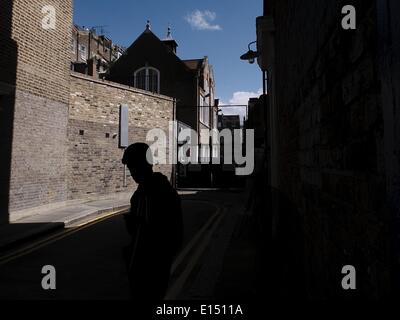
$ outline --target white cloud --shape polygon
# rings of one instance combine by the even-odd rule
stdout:
[[[210,31],[222,30],[222,28],[217,24],[212,24],[213,20],[214,22],[216,18],[216,13],[208,10],[203,11],[197,10],[196,10],[186,16],[185,19],[192,27],[193,29],[200,30],[212,30]]]
[[[234,92],[232,97],[229,101],[229,105],[230,104],[247,105],[250,98],[258,98],[263,92],[261,88],[257,91],[259,92],[250,92],[242,91]]]
[[[234,92],[231,98],[228,103],[222,101],[221,100],[219,104],[222,106],[227,106],[221,108],[224,115],[240,115],[241,119],[247,116],[246,115],[247,108],[238,106],[229,107],[226,105],[243,105],[247,106],[250,98],[258,98],[263,92],[264,91],[260,88],[257,92],[253,92],[243,91]]]

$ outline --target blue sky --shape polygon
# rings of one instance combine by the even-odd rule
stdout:
[[[74,0],[74,22],[79,25],[89,27],[105,25],[106,34],[116,43],[127,47],[144,31],[147,18],[151,21],[151,29],[159,38],[165,38],[168,25],[172,27],[172,35],[179,45],[177,54],[182,59],[189,59],[200,58],[207,55],[213,67],[216,81],[216,95],[223,103],[242,103],[247,100],[249,96],[257,96],[262,85],[262,80],[261,72],[256,63],[252,65],[239,59],[240,55],[247,51],[247,45],[256,39],[255,18],[262,14],[262,0],[205,0],[201,1],[191,0],[148,0],[144,1],[132,0],[115,0],[111,1],[99,0]]]

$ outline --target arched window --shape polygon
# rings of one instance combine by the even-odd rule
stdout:
[[[152,67],[145,67],[138,69],[134,74],[134,87],[148,91],[159,93],[160,91],[160,72],[156,69]]]

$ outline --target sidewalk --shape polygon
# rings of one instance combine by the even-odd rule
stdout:
[[[92,196],[85,199],[68,201],[24,210],[13,213],[9,224],[0,226],[0,252],[11,248],[14,246],[27,242],[31,239],[56,230],[75,226],[81,223],[93,220],[100,216],[111,214],[118,211],[128,209],[130,205],[131,192],[111,195],[103,196]]]
[[[9,224],[0,226],[0,253],[13,247],[27,242],[30,240],[48,233],[65,228],[73,227],[79,224],[93,220],[99,217],[119,211],[128,209],[130,205],[131,192],[100,196],[93,195],[83,199],[73,200],[22,210],[17,212],[13,212]],[[194,193],[189,191],[180,191],[179,194],[188,195]]]

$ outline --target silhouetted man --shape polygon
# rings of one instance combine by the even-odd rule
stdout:
[[[166,176],[153,172],[150,148],[146,143],[135,143],[125,150],[122,161],[130,170],[132,178],[138,183],[138,187],[131,199],[131,210],[125,216],[127,228],[132,237],[132,242],[128,249],[128,267],[129,279],[133,298],[140,299],[162,300],[168,287],[171,265],[181,246],[183,230],[181,205],[179,196],[176,191],[170,184]]]

